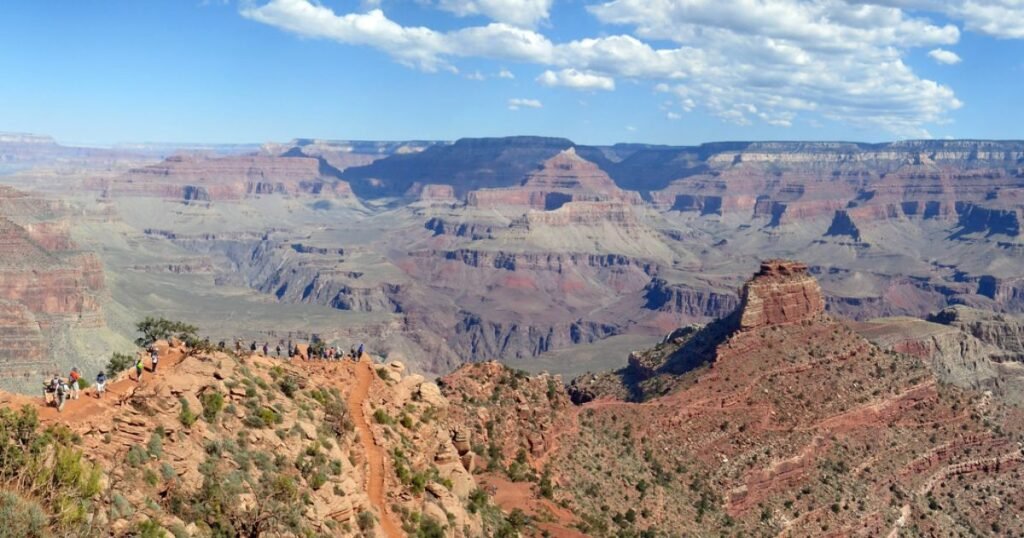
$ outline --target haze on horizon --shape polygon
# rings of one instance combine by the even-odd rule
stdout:
[[[0,6],[0,130],[48,134],[65,143],[105,144],[135,142],[245,143],[305,137],[335,139],[438,140],[523,133],[565,137],[586,145],[638,141],[668,144],[692,144],[715,140],[837,140],[878,141],[908,138],[1023,138],[1024,110],[1018,103],[1024,68],[1024,5],[1012,0],[941,1],[937,0],[590,0],[586,3],[549,0],[241,0],[198,0],[189,2],[109,2],[101,6],[82,3],[16,2]]]

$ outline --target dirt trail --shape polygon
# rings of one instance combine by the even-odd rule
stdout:
[[[138,388],[159,381],[160,373],[152,373],[148,356],[145,361],[146,365],[141,384],[134,379],[134,366],[107,383],[106,393],[102,399],[97,399],[94,386],[83,390],[78,400],[68,400],[62,412],[45,402],[41,396],[33,396],[6,394],[0,399],[0,404],[12,406],[31,405],[36,407],[39,419],[44,423],[58,422],[68,424],[75,424],[116,411]],[[184,354],[180,348],[172,348],[160,343],[158,349],[160,356],[159,370],[165,371],[181,362],[184,358]],[[94,382],[90,372],[86,372],[87,380]],[[42,389],[41,381],[38,390]]]
[[[384,535],[389,538],[402,538],[403,534],[401,527],[387,509],[384,491],[384,457],[383,450],[376,444],[371,430],[366,418],[363,405],[368,395],[375,373],[370,361],[365,356],[355,366],[356,386],[350,393],[347,401],[349,413],[352,418],[367,457],[367,493],[370,501],[377,510],[380,519],[379,523]]]

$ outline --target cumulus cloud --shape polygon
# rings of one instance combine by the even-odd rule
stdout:
[[[702,108],[726,121],[744,125],[757,121],[777,126],[828,119],[900,136],[927,136],[926,124],[941,125],[961,103],[949,86],[920,76],[904,61],[911,50],[925,48],[936,61],[947,61],[956,56],[945,48],[958,42],[963,29],[1000,37],[1024,37],[1024,0],[599,0],[586,8],[600,22],[623,32],[556,43],[535,28],[549,16],[552,0],[419,0],[458,15],[483,15],[494,22],[447,31],[397,24],[377,8],[361,13],[339,14],[312,0],[265,0],[261,5],[246,4],[241,11],[244,17],[300,35],[379,49],[404,64],[428,71],[452,70],[460,58],[479,58],[536,65],[544,69],[537,82],[542,85],[593,90],[613,90],[617,79],[646,81],[658,91],[670,93],[684,112]]]
[[[941,14],[963,24],[964,29],[998,38],[1019,39],[1024,38],[1024,3],[1020,0],[844,0],[852,4],[873,5],[883,5],[897,8],[929,11]]]
[[[615,89],[615,82],[612,78],[591,73],[579,71],[575,69],[567,68],[557,72],[548,70],[541,74],[537,79],[540,84],[551,87],[560,86],[581,90],[603,90],[610,91]]]
[[[502,69],[498,72],[497,76],[498,78],[507,79],[515,79],[515,75],[510,71],[506,69]]]
[[[513,98],[508,100],[507,105],[509,110],[518,110],[521,108],[528,108],[539,109],[543,107],[542,103],[538,100],[534,99],[518,98]]]
[[[682,116],[681,114],[674,112],[670,111],[666,113],[666,118],[670,120],[679,120],[683,117]]]
[[[496,21],[524,27],[531,27],[548,18],[553,0],[438,0],[437,7],[460,16],[481,15]]]
[[[937,48],[928,52],[929,57],[942,64],[951,65],[959,63],[963,60],[954,52],[948,50]]]

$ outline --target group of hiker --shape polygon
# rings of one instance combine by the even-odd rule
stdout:
[[[66,379],[55,373],[49,381],[44,383],[43,392],[44,401],[48,404],[52,404],[61,412],[68,400],[76,400],[80,398],[83,381],[79,367],[73,367]],[[96,376],[94,385],[96,398],[101,399],[106,391],[108,380],[107,373],[101,370]],[[135,371],[135,382],[141,382],[144,369],[144,360],[145,354],[139,353],[132,367]],[[159,354],[155,347],[151,346],[147,350],[150,357],[150,372],[156,373],[159,360]]]
[[[334,346],[296,345],[289,339],[286,348],[282,348],[283,341],[279,341],[273,350],[272,356],[269,342],[264,342],[260,347],[255,340],[248,345],[251,354],[260,354],[266,357],[284,358],[290,360],[296,358],[307,360],[358,360],[364,354],[364,345],[359,343],[358,348],[353,347],[347,352],[343,351],[341,346]],[[235,354],[241,355],[245,346],[241,340],[235,342]],[[221,341],[218,346],[223,352],[225,343]]]
[[[63,378],[55,373],[51,379],[44,384],[43,392],[44,400],[48,403],[52,403],[60,412],[68,400],[76,400],[80,398],[82,387],[82,379],[80,370],[76,367],[71,369],[67,378]],[[101,398],[106,388],[106,374],[102,371],[97,375],[95,386],[97,398]]]
[[[80,399],[82,379],[79,368],[73,367],[66,379],[55,373],[50,381],[44,383],[43,391],[44,401],[57,407],[58,411],[62,411],[67,401]],[[295,345],[289,340],[283,357],[290,360],[296,357],[306,360],[358,360],[364,355],[364,345],[359,343],[358,348],[352,348],[346,353],[339,346],[329,346]],[[108,380],[105,371],[100,371],[95,378],[95,398],[103,398]],[[137,353],[133,367],[135,371],[134,381],[141,382],[145,368],[144,361],[146,353]],[[155,346],[150,345],[147,350],[150,360],[150,373],[156,374],[159,361],[159,354]],[[249,347],[250,352],[255,354],[261,351],[263,356],[270,357],[270,346],[265,342],[261,347],[253,340]],[[274,349],[275,357],[282,358],[282,340]],[[235,350],[236,354],[242,354],[243,345],[242,341],[236,341]],[[226,351],[226,344],[222,339],[217,346],[222,351]]]

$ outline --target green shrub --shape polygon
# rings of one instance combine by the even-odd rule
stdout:
[[[166,537],[166,533],[159,524],[147,518],[146,520],[139,522],[136,527],[136,534],[137,538],[162,538]]]
[[[186,427],[190,428],[197,421],[199,416],[191,410],[190,406],[187,400],[183,398],[180,399],[181,409],[179,416],[180,422]]]
[[[383,409],[379,408],[374,411],[374,420],[379,424],[389,425],[393,425],[395,423],[394,419]]]
[[[128,369],[134,365],[136,361],[134,356],[127,354],[118,352],[114,352],[108,362],[106,368],[106,373],[110,378],[114,378],[120,373]]]
[[[204,393],[201,397],[201,401],[203,409],[203,416],[207,423],[213,423],[218,415],[224,407],[225,400],[223,394],[217,391],[210,391]]]
[[[44,510],[37,502],[23,498],[14,492],[6,491],[0,491],[0,519],[3,523],[3,528],[0,533],[6,536],[32,538],[41,538],[50,534],[47,528],[48,519]]]
[[[159,458],[163,456],[162,443],[164,435],[164,431],[162,427],[158,427],[152,434],[147,445],[147,451],[149,456],[153,458]]]
[[[358,514],[357,519],[357,523],[360,530],[365,533],[374,528],[376,521],[375,517],[371,512],[367,511],[363,511]]]
[[[287,375],[281,378],[278,382],[278,386],[282,393],[289,398],[293,398],[299,389],[298,382],[294,376]]]
[[[133,467],[138,467],[146,463],[150,459],[147,451],[138,445],[133,445],[127,453],[126,460],[129,465]]]

